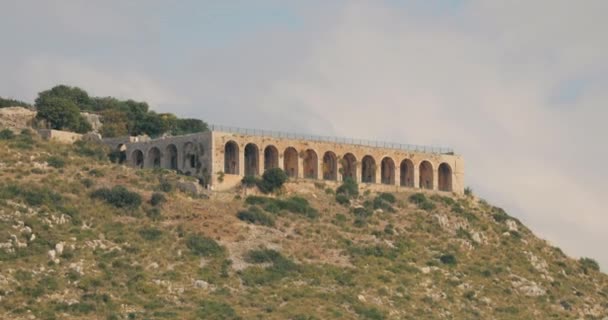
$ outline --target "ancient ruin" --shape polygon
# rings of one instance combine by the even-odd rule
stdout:
[[[131,166],[141,168],[164,168],[178,171],[184,174],[198,177],[201,182],[216,190],[226,189],[237,185],[245,175],[261,175],[265,170],[278,167],[284,170],[291,179],[308,179],[330,181],[341,181],[349,177],[363,184],[391,186],[398,188],[415,188],[457,193],[461,195],[464,191],[464,163],[462,158],[449,149],[360,140],[313,136],[258,130],[212,126],[210,131],[180,136],[170,136],[153,139],[116,138],[103,141],[122,154],[122,161]]]

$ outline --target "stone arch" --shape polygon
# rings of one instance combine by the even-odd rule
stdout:
[[[249,143],[245,146],[244,153],[245,166],[244,168],[245,172],[245,176],[259,176],[259,149],[257,145],[253,143]]]
[[[362,158],[361,174],[361,181],[365,183],[375,183],[376,181],[376,165],[375,160],[372,156],[368,155],[367,155]]]
[[[131,153],[132,166],[139,168],[143,168],[144,162],[144,156],[142,151],[137,149]]]
[[[432,164],[428,161],[425,160],[420,163],[419,168],[419,187],[422,189],[427,189],[432,190],[433,188],[433,169]]]
[[[198,157],[197,152],[195,146],[192,142],[187,142],[184,144],[183,151],[183,161],[184,163],[183,168],[195,169],[197,165],[197,159]]]
[[[452,170],[450,166],[446,163],[441,163],[438,168],[438,189],[441,191],[446,191],[451,192],[452,190]]]
[[[326,151],[323,157],[323,165],[322,169],[323,173],[323,179],[326,180],[337,180],[337,158],[335,153],[330,151]]]
[[[268,145],[264,150],[264,170],[268,170],[274,168],[278,168],[279,166],[279,156],[277,148],[273,145]]]
[[[386,157],[382,159],[381,164],[381,183],[383,184],[394,185],[395,183],[395,164],[392,158],[388,157]]]
[[[161,166],[161,154],[160,150],[156,147],[152,147],[148,152],[147,157],[148,167],[156,168],[160,168]]]
[[[297,177],[298,175],[298,153],[295,148],[291,147],[288,147],[284,152],[284,169],[288,177]]]
[[[314,179],[318,179],[318,158],[317,154],[314,150],[310,149],[308,149],[304,152],[303,157],[304,176],[305,178]]]
[[[406,187],[414,187],[414,166],[412,161],[408,159],[403,159],[400,165],[400,185]]]
[[[347,153],[342,157],[341,164],[341,172],[343,180],[347,179],[348,178],[355,180],[356,180],[357,161],[355,156],[351,153]]]
[[[224,152],[224,172],[227,174],[232,174],[239,175],[239,148],[236,142],[232,141],[228,141],[225,145]]]
[[[177,170],[178,168],[178,152],[177,147],[173,144],[169,144],[166,148],[165,154],[166,156],[165,163],[165,167],[172,170]]]

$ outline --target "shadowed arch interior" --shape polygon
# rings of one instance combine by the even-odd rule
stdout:
[[[183,151],[183,156],[184,166],[183,164],[184,169],[195,169],[197,165],[197,158],[198,156],[193,143],[192,142],[188,142],[184,144]]]
[[[144,162],[144,156],[142,151],[140,150],[134,150],[131,155],[132,163],[133,166],[139,168],[143,168]]]
[[[313,179],[317,179],[318,177],[318,158],[317,154],[314,150],[310,149],[309,149],[304,152],[303,167],[304,165],[304,177],[306,178]]]
[[[298,173],[298,153],[295,148],[291,147],[288,147],[284,152],[284,169],[288,177],[297,177]]]
[[[385,157],[382,161],[381,164],[381,183],[383,184],[394,185],[395,183],[395,165],[393,160],[389,157]]]
[[[178,154],[177,147],[173,144],[171,144],[166,147],[166,150],[165,155],[166,153],[165,167],[173,170],[177,170],[178,166]]]
[[[239,174],[239,148],[235,141],[230,141],[225,144],[224,153],[224,172],[227,174]]]
[[[161,154],[160,150],[156,147],[152,147],[148,152],[147,161],[148,159],[148,166],[154,168],[160,168],[161,164]]]
[[[323,179],[326,180],[337,180],[337,159],[336,154],[330,151],[326,151],[323,157],[323,165],[322,169],[323,173]]]
[[[357,161],[355,156],[351,153],[347,153],[342,157],[341,164],[341,168],[343,180],[349,178],[353,180],[356,180]]]
[[[245,168],[245,176],[255,176],[259,175],[259,148],[254,143],[250,143],[245,146],[244,152]]]
[[[414,187],[414,166],[411,160],[407,159],[405,159],[401,162],[400,167],[400,185],[406,187]]]
[[[451,192],[452,190],[452,170],[450,166],[446,163],[442,163],[438,168],[438,189],[441,191],[446,191]]]
[[[362,175],[361,177],[361,181],[365,183],[375,183],[376,179],[375,174],[376,176],[376,166],[375,161],[373,157],[369,155],[363,156],[361,170]]]
[[[426,161],[424,161],[420,164],[419,171],[419,185],[421,189],[427,189],[432,190],[433,188],[433,168],[430,162]]]
[[[278,151],[276,147],[272,145],[268,145],[264,150],[264,170],[266,170],[279,167],[279,156]]]

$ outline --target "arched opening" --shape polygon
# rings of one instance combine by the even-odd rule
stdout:
[[[351,153],[347,153],[342,157],[341,164],[341,172],[343,180],[345,180],[348,178],[353,179],[351,180],[356,180],[356,176],[357,164],[356,157]]]
[[[279,156],[277,148],[272,145],[268,145],[264,150],[264,170],[266,170],[279,167]]]
[[[323,179],[326,180],[337,180],[337,159],[336,154],[330,151],[326,151],[323,157]]]
[[[317,179],[318,177],[318,157],[315,151],[311,149],[309,149],[304,152],[303,167],[304,165],[304,177],[306,178],[313,179]]]
[[[116,162],[120,164],[123,164],[126,160],[127,155],[126,152],[127,147],[123,144],[119,144],[116,149],[117,156],[116,158]]]
[[[190,142],[188,142],[184,144],[183,151],[184,158],[183,159],[184,163],[183,168],[184,166],[185,171],[187,171],[187,169],[196,169],[197,165],[197,159],[198,157],[196,149],[194,144]]]
[[[255,176],[259,175],[259,150],[256,144],[250,143],[245,146],[244,152],[245,162],[245,176]]]
[[[419,184],[420,188],[432,190],[433,188],[433,169],[431,163],[427,161],[424,161],[420,164],[419,169]]]
[[[401,162],[400,167],[400,185],[406,187],[414,187],[414,166],[411,160],[407,159],[405,159]]]
[[[298,153],[295,148],[291,147],[289,147],[285,150],[284,155],[284,169],[288,177],[297,177],[298,173]]]
[[[235,175],[239,174],[239,148],[235,141],[230,141],[226,143],[224,153],[225,166],[224,171],[227,174],[235,174]]]
[[[178,153],[177,148],[175,145],[171,144],[166,147],[166,162],[165,167],[170,169],[173,170],[177,170],[178,168]]]
[[[452,170],[450,166],[446,163],[442,163],[438,168],[438,189],[441,191],[446,191],[451,192],[452,190]]]
[[[395,165],[393,160],[389,157],[385,157],[381,162],[381,183],[384,184],[394,185],[395,183]]]
[[[131,155],[132,163],[133,166],[139,168],[143,168],[144,162],[144,156],[142,151],[140,150],[134,150]]]
[[[160,150],[156,147],[152,147],[148,152],[148,157],[147,155],[148,163],[148,167],[156,168],[160,168],[161,164],[161,155]]]
[[[361,178],[362,182],[367,183],[375,183],[376,179],[375,174],[376,176],[376,166],[374,158],[368,155],[366,155],[362,160],[362,172],[361,170],[362,175]]]

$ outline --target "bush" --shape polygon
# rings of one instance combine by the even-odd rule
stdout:
[[[436,207],[435,203],[428,199],[426,197],[423,193],[415,193],[409,197],[409,201],[412,203],[416,204],[418,208],[419,208],[426,211],[431,211],[435,209]]]
[[[196,255],[206,257],[222,255],[225,249],[221,246],[214,240],[210,238],[196,234],[188,236],[186,243],[187,247]]]
[[[252,187],[257,185],[262,182],[257,177],[250,175],[248,176],[244,176],[242,180],[241,181],[242,184],[247,187]]]
[[[245,260],[250,263],[258,264],[263,263],[273,263],[278,260],[282,258],[281,254],[278,251],[270,249],[262,249],[258,250],[253,250],[249,251],[245,257]]]
[[[348,205],[350,204],[350,200],[349,197],[343,194],[336,194],[336,196],[335,198],[337,203],[341,204],[342,205]]]
[[[262,176],[262,180],[259,182],[258,186],[262,192],[266,193],[270,193],[280,189],[287,180],[288,178],[286,174],[282,169],[278,168],[271,168],[273,169],[266,170]]]
[[[300,197],[295,196],[284,200],[264,197],[254,196],[248,196],[245,201],[247,204],[254,205],[258,205],[263,206],[266,211],[273,213],[278,213],[282,210],[288,211],[292,213],[303,215],[309,218],[313,219],[319,217],[318,211],[310,206],[309,202],[305,199]]]
[[[9,140],[14,138],[15,136],[15,134],[9,129],[2,129],[4,130],[0,131],[0,140]]]
[[[464,190],[465,197],[466,196],[471,196],[473,195],[473,191],[471,187],[466,187]]]
[[[389,203],[393,204],[397,201],[396,200],[395,196],[391,193],[383,192],[378,195],[378,199],[379,198]]]
[[[91,194],[91,198],[95,199],[99,199],[103,200],[112,205],[118,208],[123,208],[134,209],[140,206],[142,201],[141,197],[138,193],[130,191],[122,186],[116,186],[111,189],[106,188],[102,188],[95,191]]]
[[[61,168],[65,167],[66,162],[65,161],[63,158],[56,156],[51,156],[47,158],[46,162],[47,162],[49,166],[56,168]]]
[[[600,267],[598,263],[593,259],[585,257],[579,259],[579,263],[581,267],[586,274],[588,273],[588,270],[599,271]]]
[[[109,151],[108,147],[91,141],[79,140],[73,143],[74,150],[78,155],[93,158],[97,160],[104,161],[108,160]]]
[[[270,267],[265,268],[255,267],[251,267],[244,270],[241,274],[243,282],[247,285],[262,285],[277,281],[299,271],[299,266],[275,250],[265,249],[260,250],[251,250],[245,257],[247,262],[256,264],[263,263],[273,263]]]
[[[248,210],[244,210],[237,213],[237,218],[243,221],[249,222],[255,224],[263,225],[268,226],[275,226],[274,218],[268,214],[264,212],[258,207],[252,206]]]
[[[164,180],[160,182],[159,186],[159,190],[163,192],[168,193],[172,191],[173,191],[174,187],[169,181]]]
[[[153,206],[157,206],[161,205],[167,201],[167,200],[164,194],[156,192],[154,193],[153,193],[150,200],[150,204]]]
[[[154,228],[145,228],[140,230],[139,229],[139,234],[142,238],[146,240],[153,241],[160,239],[162,235],[162,231],[158,229]]]
[[[200,304],[200,307],[197,313],[197,319],[218,320],[239,320],[241,319],[236,313],[234,309],[229,305],[225,303],[207,300],[203,300]]]
[[[358,189],[358,185],[355,180],[351,178],[347,178],[343,181],[342,185],[337,188],[336,193],[337,194],[342,194],[350,198],[358,196],[359,192]]]
[[[457,262],[456,258],[454,255],[450,254],[443,254],[445,255],[441,255],[440,258],[439,258],[442,263],[448,265],[455,265]]]
[[[161,217],[161,212],[159,208],[155,207],[147,210],[146,211],[146,216],[152,220],[159,220]]]

